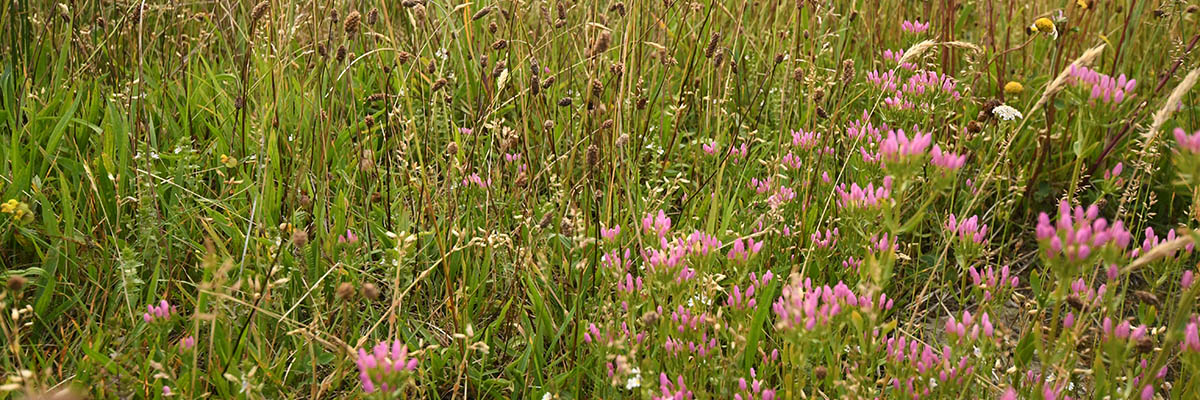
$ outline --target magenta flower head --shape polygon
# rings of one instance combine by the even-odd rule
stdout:
[[[652,397],[653,400],[689,400],[693,399],[694,395],[690,390],[688,390],[681,375],[677,376],[677,380],[674,384],[665,373],[660,373],[659,382],[660,380],[660,395]]]
[[[930,23],[928,22],[922,23],[919,21],[915,21],[905,20],[901,25],[901,27],[904,32],[916,34],[918,33],[922,33],[929,29]]]
[[[670,218],[666,215],[664,211],[659,210],[656,215],[652,212],[645,215],[642,220],[643,230],[648,233],[655,233],[660,238],[664,237],[671,227],[672,222]]]
[[[1192,154],[1200,154],[1200,131],[1197,131],[1189,135],[1186,131],[1181,128],[1176,128],[1173,132],[1175,138],[1179,146],[1181,152],[1184,152]]]
[[[380,342],[369,352],[365,349],[358,349],[358,356],[356,362],[364,392],[368,393],[397,391],[409,383],[418,366],[418,360],[414,357],[410,359],[407,347],[397,339],[392,341],[390,346],[385,342]]]
[[[702,149],[706,154],[711,155],[715,155],[719,149],[720,146],[717,142],[713,141],[709,143],[702,144]]]
[[[963,167],[966,161],[966,155],[961,155],[949,152],[943,152],[939,146],[935,144],[930,152],[931,158],[930,163],[947,171],[955,171]]]
[[[615,240],[619,236],[621,229],[619,225],[616,225],[611,228],[607,228],[602,226],[600,230],[601,236],[605,241],[611,242]]]
[[[1036,235],[1042,247],[1044,256],[1051,260],[1062,260],[1071,265],[1082,265],[1094,255],[1101,254],[1107,249],[1114,249],[1119,253],[1124,251],[1132,239],[1132,235],[1125,228],[1123,222],[1118,220],[1111,224],[1105,219],[1099,217],[1099,209],[1095,204],[1085,209],[1081,206],[1071,207],[1065,200],[1060,203],[1057,220],[1053,223],[1046,213],[1040,213],[1036,231]]]
[[[359,242],[359,237],[350,230],[348,228],[345,234],[339,236],[338,241],[341,244],[355,245]]]
[[[190,335],[183,338],[179,341],[179,347],[181,351],[186,351],[194,348],[195,344],[195,337]]]
[[[175,307],[171,306],[166,300],[162,300],[156,305],[147,305],[147,311],[142,315],[144,322],[148,323],[163,322],[169,319],[171,315],[175,310]]]

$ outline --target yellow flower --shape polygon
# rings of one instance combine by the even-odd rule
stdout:
[[[236,166],[238,162],[236,158],[229,156],[225,154],[221,154],[220,158],[220,162],[230,169]]]
[[[1041,17],[1034,21],[1033,25],[1029,27],[1030,32],[1038,32],[1050,34],[1054,39],[1057,39],[1058,33],[1055,25],[1053,21],[1045,17]]]
[[[28,205],[15,199],[11,199],[0,205],[0,213],[12,214],[12,218],[24,223],[32,222],[33,218],[32,212]]]
[[[1004,93],[1011,95],[1015,95],[1019,94],[1023,92],[1023,86],[1020,82],[1014,81],[1010,81],[1004,85]]]
[[[1089,0],[1076,0],[1076,4],[1079,8],[1083,9],[1087,10],[1086,9],[1090,8],[1091,2],[1093,1]]]
[[[0,205],[0,212],[6,213],[10,214],[16,212],[15,211],[19,205],[18,201],[14,199],[11,199],[6,202]]]

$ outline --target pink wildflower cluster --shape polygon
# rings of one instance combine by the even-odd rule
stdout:
[[[883,56],[885,60],[898,64],[902,68],[911,71],[916,69],[916,64],[907,62],[900,63],[903,59],[905,52],[902,48],[896,50],[884,49]],[[895,91],[894,85],[890,91]]]
[[[418,367],[418,360],[414,357],[409,359],[408,348],[397,339],[392,341],[390,346],[384,342],[380,342],[374,347],[372,352],[359,348],[356,362],[364,392],[371,393],[376,391],[385,392],[391,392],[401,389],[404,383]]]
[[[892,177],[888,176],[883,179],[883,184],[877,188],[872,183],[868,183],[865,187],[861,187],[855,182],[848,189],[844,183],[837,186],[835,190],[839,197],[837,204],[840,208],[873,208],[881,205],[889,199],[892,187]]]
[[[695,271],[687,266],[687,258],[691,253],[691,248],[681,237],[673,241],[668,241],[665,237],[660,239],[660,249],[651,249],[643,250],[643,258],[653,272],[670,274],[674,272],[676,282],[679,283],[689,280],[695,275]]]
[[[994,331],[994,327],[987,312],[983,312],[977,322],[969,311],[964,310],[961,319],[956,319],[953,315],[949,316],[945,324],[945,330],[957,343],[961,343],[965,340],[974,340],[978,338],[981,332],[987,338],[993,337]]]
[[[922,344],[915,340],[909,341],[902,336],[898,339],[894,337],[887,339],[885,344],[887,360],[898,368],[897,375],[890,380],[894,390],[909,398],[917,399],[930,396],[933,389],[949,382],[960,386],[965,378],[969,378],[975,367],[968,364],[969,358],[965,355],[955,359],[949,346],[944,346],[940,355],[936,352],[934,347],[928,344]],[[900,381],[902,376],[907,376],[906,380]]]
[[[600,229],[600,233],[602,238],[606,241],[611,242],[617,238],[620,233],[621,229],[620,225],[616,225],[610,228],[606,227],[602,225]]]
[[[768,271],[759,279],[753,271],[750,275],[750,281],[744,293],[740,289],[739,285],[735,284],[727,301],[727,305],[735,309],[743,310],[756,308],[757,302],[755,296],[758,287],[766,286],[773,277],[772,272]]]
[[[930,163],[938,167],[951,171],[957,170],[965,166],[966,159],[966,155],[962,155],[946,151],[945,153],[937,144],[934,144],[932,149],[930,152],[931,158]]]
[[[1068,296],[1068,301],[1081,308],[1089,308],[1097,305],[1106,292],[1107,288],[1107,284],[1101,284],[1096,290],[1090,287],[1083,278],[1079,278],[1071,282],[1070,289],[1070,293]]]
[[[639,344],[643,342],[646,336],[645,332],[635,332],[630,329],[627,323],[622,322],[619,330],[614,333],[612,330],[602,333],[598,326],[594,323],[589,323],[588,329],[584,333],[584,342],[590,344],[595,343],[602,346],[633,345]]]
[[[642,220],[642,226],[644,231],[648,233],[654,233],[661,238],[667,233],[671,227],[672,221],[662,210],[658,210],[657,215],[652,212],[645,215]]]
[[[899,81],[894,70],[884,71],[886,72],[871,71],[867,73],[867,81],[869,82],[884,92],[895,92],[899,86]],[[891,51],[891,50],[885,50],[885,59]]]
[[[1099,99],[1105,103],[1119,104],[1127,97],[1127,93],[1132,92],[1135,88],[1137,83],[1136,79],[1128,79],[1123,73],[1115,78],[1091,69],[1085,66],[1079,66],[1072,64],[1069,70],[1068,83],[1076,85],[1085,85],[1091,88],[1090,101]]]
[[[748,155],[748,144],[744,142],[740,146],[736,147],[731,147],[729,152],[730,154],[730,158],[735,164],[741,159],[745,159]]]
[[[652,396],[652,400],[691,400],[694,396],[692,392],[688,390],[681,375],[678,376],[674,385],[665,373],[660,373],[659,382],[660,380],[660,396]]]
[[[979,223],[979,217],[974,215],[961,221],[957,220],[953,213],[949,215],[948,220],[945,226],[949,234],[957,236],[961,241],[978,245],[982,245],[987,239],[987,235],[988,225]]]
[[[709,155],[715,155],[719,149],[719,144],[715,141],[710,141],[712,142],[702,144],[701,147],[704,152]]]
[[[818,229],[811,235],[811,239],[817,249],[830,249],[836,246],[838,237],[840,236],[838,229],[836,227],[831,230],[826,228],[824,234]]]
[[[522,158],[522,154],[520,153],[505,153],[504,156],[504,160],[507,162],[516,162],[521,160]]]
[[[806,278],[783,288],[782,293],[772,307],[777,319],[776,328],[783,330],[801,329],[805,331],[812,331],[819,325],[826,325],[847,308],[873,309],[877,306],[884,310],[892,309],[893,301],[887,298],[886,294],[881,293],[876,301],[866,296],[857,296],[842,281],[832,287],[827,285],[814,287],[810,278]]]
[[[338,240],[339,244],[347,244],[352,246],[357,244],[359,241],[359,237],[355,233],[348,229],[344,235],[339,235]]]
[[[693,254],[698,253],[703,256],[708,255],[710,251],[718,250],[722,246],[722,242],[714,236],[705,232],[696,229],[695,231],[687,237],[687,244]]]
[[[905,20],[901,25],[903,31],[910,33],[921,33],[926,31],[930,27],[930,23],[928,22],[921,23],[920,21],[915,21]]]
[[[806,131],[803,129],[791,131],[792,141],[793,146],[797,147],[804,150],[810,150],[816,146],[821,138],[821,134],[816,132]]]
[[[780,160],[784,168],[795,170],[799,170],[802,164],[801,158],[795,155],[790,151]]]
[[[194,336],[189,335],[180,339],[178,346],[181,351],[186,351],[194,348],[195,344],[195,340]]]
[[[632,265],[632,258],[629,249],[625,249],[623,256],[616,248],[610,251],[601,255],[601,265],[606,268],[621,271],[627,271]]]
[[[901,94],[920,96],[928,93],[941,92],[949,95],[954,99],[962,98],[957,89],[957,83],[953,78],[945,74],[940,74],[935,71],[918,71],[911,76],[900,88]]]
[[[734,400],[772,400],[776,399],[776,394],[774,390],[768,388],[764,388],[764,382],[757,379],[755,369],[751,368],[750,372],[751,378],[749,382],[744,378],[739,378],[738,385],[738,391],[734,395]]]
[[[879,154],[883,160],[887,162],[900,163],[908,161],[910,159],[924,156],[932,141],[932,133],[921,133],[915,125],[913,128],[914,133],[911,139],[908,137],[903,129],[897,130],[889,130],[885,139],[880,143],[879,150]]]
[[[988,266],[986,270],[981,271],[972,266],[968,268],[968,272],[975,286],[983,290],[984,300],[991,300],[993,292],[1000,292],[1005,289],[1011,290],[1017,286],[1019,282],[1019,278],[1014,275],[1010,276],[1010,270],[1009,266],[1005,265],[998,271],[994,270],[992,266]]]
[[[1133,327],[1131,323],[1127,320],[1123,320],[1114,326],[1113,320],[1106,316],[1102,321],[1101,329],[1102,335],[1102,340],[1107,341],[1117,340],[1122,341],[1128,340],[1135,343],[1145,338],[1148,332],[1148,328],[1143,324]]]
[[[1176,239],[1177,234],[1175,229],[1170,229],[1165,236],[1165,238],[1158,237],[1152,227],[1147,227],[1145,231],[1145,237],[1140,248],[1135,248],[1131,253],[1131,257],[1136,257],[1163,243],[1172,241]],[[1195,243],[1189,243],[1185,246],[1184,251],[1189,254],[1193,252]],[[1173,250],[1164,257],[1170,259],[1174,259],[1178,250]]]
[[[175,311],[175,307],[170,305],[165,299],[160,301],[157,305],[147,305],[147,313],[143,313],[143,320],[148,323],[165,321],[170,318],[171,314]]]
[[[492,180],[490,177],[486,179],[481,178],[478,173],[472,173],[472,174],[464,178],[462,182],[462,186],[469,186],[473,185],[482,188],[489,188],[492,184]]]
[[[1044,244],[1046,258],[1064,257],[1069,261],[1082,261],[1092,255],[1094,250],[1109,246],[1114,246],[1120,249],[1126,248],[1131,239],[1131,234],[1125,229],[1122,221],[1117,221],[1111,225],[1103,218],[1098,218],[1099,210],[1096,205],[1092,205],[1086,210],[1080,206],[1073,208],[1073,210],[1065,200],[1060,203],[1058,219],[1053,225],[1048,215],[1044,212],[1040,214],[1036,231],[1037,239]]]
[[[734,241],[730,250],[727,255],[727,259],[738,261],[748,261],[750,257],[759,253],[763,246],[763,242],[757,242],[752,238],[746,238],[744,241],[741,237]]]
[[[1184,332],[1184,338],[1180,343],[1180,351],[1198,353],[1200,353],[1200,317],[1193,315],[1186,326]]]
[[[1064,389],[1066,389],[1066,383],[1043,375],[1033,370],[1026,371],[1025,381],[1027,385],[1035,387],[1040,384],[1041,386],[1041,394],[1043,399],[1052,399],[1073,400],[1073,396],[1063,394]]]
[[[1120,177],[1120,176],[1123,171],[1123,163],[1119,162],[1111,169],[1105,171],[1103,176],[1105,180],[1111,180],[1115,179],[1114,183],[1118,186],[1122,186],[1124,182],[1124,179]]]
[[[1190,135],[1185,132],[1182,128],[1176,128],[1173,132],[1174,136],[1180,147],[1184,151],[1191,154],[1200,154],[1200,130],[1197,131]]]

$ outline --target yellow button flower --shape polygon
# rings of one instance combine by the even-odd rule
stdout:
[[[1024,89],[1022,83],[1015,81],[1008,81],[1004,86],[1004,92],[1009,95],[1017,95],[1023,92]]]

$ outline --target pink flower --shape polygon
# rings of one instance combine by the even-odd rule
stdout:
[[[915,34],[925,32],[930,26],[929,22],[922,23],[918,21],[912,21],[906,20],[901,24],[903,32],[913,33]]]
[[[359,348],[356,362],[364,392],[371,393],[376,391],[389,392],[401,389],[405,383],[406,379],[416,370],[419,361],[415,358],[408,358],[408,348],[397,339],[392,341],[390,346],[385,342],[380,342],[369,352],[365,349]]]
[[[947,170],[953,171],[963,167],[965,165],[966,155],[961,155],[949,152],[943,152],[938,145],[935,144],[930,152],[931,156],[931,164]]]
[[[1200,153],[1200,131],[1197,131],[1190,135],[1189,135],[1181,128],[1177,128],[1173,131],[1174,136],[1180,147],[1180,148],[1188,153],[1195,154]]]
[[[149,323],[163,321],[168,319],[175,308],[168,303],[167,300],[162,300],[156,305],[147,305],[147,312],[143,314],[143,321]]]
[[[620,233],[621,229],[619,225],[617,225],[611,228],[606,228],[601,226],[600,232],[603,239],[610,242],[616,239]]]
[[[351,230],[347,229],[345,235],[339,235],[338,242],[342,244],[346,244],[353,245],[357,244],[359,240],[358,236],[354,234]]]
[[[710,155],[715,155],[719,149],[719,143],[713,141],[709,143],[702,144],[702,150],[706,153]]]

